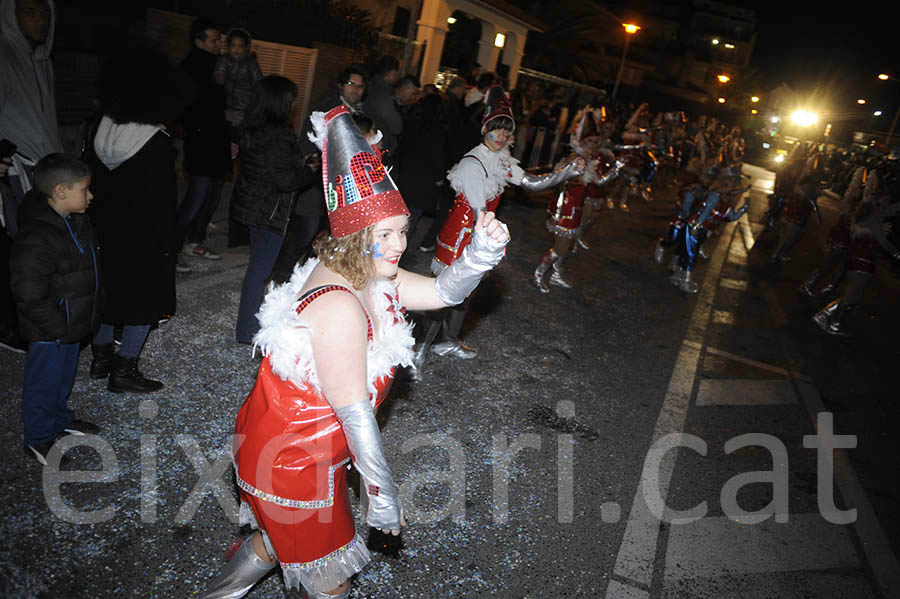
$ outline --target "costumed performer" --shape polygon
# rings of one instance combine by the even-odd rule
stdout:
[[[435,279],[400,270],[398,262],[407,245],[408,210],[402,196],[343,105],[326,113],[313,113],[315,141],[322,148],[323,181],[332,236],[317,240],[318,257],[296,267],[289,283],[270,287],[259,314],[261,327],[253,342],[264,354],[255,386],[237,414],[234,461],[241,502],[240,521],[257,529],[242,545],[202,596],[208,599],[240,598],[279,563],[287,588],[303,587],[312,599],[348,598],[349,580],[371,560],[365,544],[355,530],[346,481],[346,465],[353,462],[368,497],[367,523],[396,536],[405,522],[398,489],[385,457],[374,411],[385,398],[396,366],[411,364],[413,341],[411,326],[404,320],[404,309],[427,310],[462,303],[485,273],[501,260],[509,239],[507,228],[490,213],[480,214],[473,227],[472,241],[458,259]]]

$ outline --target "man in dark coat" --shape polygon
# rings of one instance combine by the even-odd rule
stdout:
[[[222,257],[204,245],[207,227],[218,204],[225,175],[230,165],[230,143],[225,112],[226,106],[224,88],[216,84],[213,77],[218,56],[219,32],[210,20],[198,19],[191,24],[192,48],[180,65],[196,84],[196,99],[186,110],[183,119],[185,136],[184,143],[184,167],[190,177],[187,192],[178,210],[177,219],[177,239],[179,246],[187,242],[183,250],[186,255],[216,260]]]

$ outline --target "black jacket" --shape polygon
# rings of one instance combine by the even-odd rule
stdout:
[[[231,215],[237,222],[250,226],[260,227],[283,234],[291,213],[295,195],[313,183],[313,173],[304,161],[297,137],[289,127],[261,129],[253,134],[248,147],[241,147],[241,169],[234,187],[231,203]]]
[[[38,192],[31,191],[19,209],[18,218],[19,230],[12,247],[10,261],[11,289],[16,302],[21,335],[29,342],[47,342],[76,343],[92,333],[99,321],[100,280],[99,275],[100,260],[96,237],[88,217],[82,214],[75,214],[63,219]]]
[[[94,155],[90,153],[88,163],[93,171],[92,188],[94,196],[90,211],[104,255],[102,264],[104,293],[103,322],[111,324],[155,325],[161,316],[174,314],[176,309],[175,264],[178,249],[175,245],[176,195],[175,148],[166,132],[158,131],[136,154],[111,171]]]
[[[190,175],[223,178],[230,165],[230,142],[228,124],[225,118],[225,89],[213,81],[213,77],[217,56],[193,46],[190,52],[180,65],[194,81],[197,86],[195,100],[186,110],[183,117],[184,135],[184,167]]]

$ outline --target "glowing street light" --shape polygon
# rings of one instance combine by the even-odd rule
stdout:
[[[857,104],[862,105],[866,104],[866,100],[864,98],[860,98],[856,100]]]
[[[888,74],[882,73],[878,75],[878,79],[885,81],[891,78],[890,77]]]
[[[715,38],[714,37],[711,41],[711,44],[714,45],[718,45],[720,42],[720,40]]]
[[[727,49],[734,49],[735,47],[734,45],[729,43],[725,43],[724,46]]]
[[[717,75],[717,80],[721,83],[726,83],[730,81],[730,77],[726,74],[721,74]]]
[[[805,127],[815,124],[818,120],[818,116],[814,113],[801,109],[794,112],[791,116],[794,123],[800,126]]]
[[[457,19],[456,18],[451,16],[447,18],[447,23],[452,25],[453,23],[454,25],[457,21]]]
[[[625,60],[631,36],[639,31],[641,28],[640,26],[632,23],[621,23],[626,33],[625,43],[615,84],[611,95],[611,99],[615,99],[620,81],[624,70]]]
[[[753,96],[749,99],[754,103],[758,103],[760,100],[761,99],[757,96]]]
[[[726,103],[726,98],[722,97],[720,97],[717,99],[718,103],[722,104]]]
[[[883,114],[881,110],[877,110],[873,112],[873,116],[880,116]]]
[[[494,46],[498,48],[503,48],[505,44],[505,34],[501,33],[498,33],[495,35]]]
[[[756,109],[751,109],[751,114],[755,115],[758,114],[758,110]]]

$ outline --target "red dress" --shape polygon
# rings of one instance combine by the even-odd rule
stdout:
[[[298,324],[301,311],[319,296],[331,292],[351,293],[349,289],[334,285],[314,289],[297,304],[291,301],[291,291],[299,290],[311,270],[308,264],[284,286],[292,288],[272,291],[270,295],[283,294],[273,299],[272,315],[293,307],[294,322],[273,325],[275,336],[269,336],[266,323],[286,319],[266,318],[266,304],[260,312],[263,336],[256,339],[266,353],[259,370],[255,385],[238,413],[234,453],[236,474],[242,502],[242,524],[247,523],[264,531],[281,565],[287,585],[328,591],[363,568],[370,559],[364,541],[357,535],[348,495],[346,472],[352,459],[342,429],[333,410],[318,386],[317,376],[310,373],[311,348],[308,344],[308,329]],[[392,284],[389,288],[373,290],[375,305],[390,313],[377,319],[383,345],[401,343],[407,347],[411,358],[412,339]],[[380,350],[373,346],[372,321],[368,321],[369,398],[375,408],[384,400],[391,385],[394,370],[373,354]],[[307,335],[299,356],[285,356],[276,340],[301,333]],[[384,372],[373,376],[373,364]],[[297,366],[296,371],[286,372],[294,362]]]
[[[568,237],[574,237],[579,229],[588,185],[567,183],[557,196],[552,198],[548,207],[547,229],[553,234]]]

